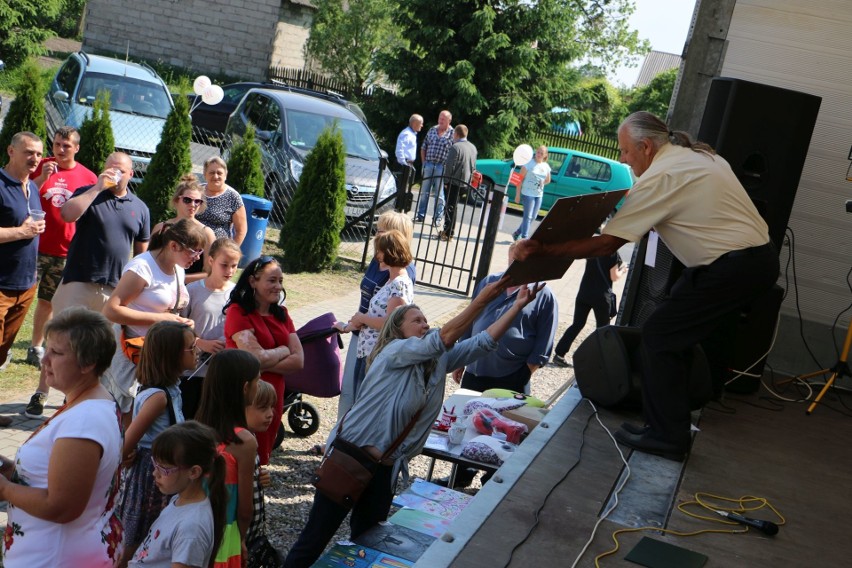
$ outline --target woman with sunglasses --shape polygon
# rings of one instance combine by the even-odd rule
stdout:
[[[281,420],[285,394],[285,380],[286,374],[302,370],[304,362],[303,350],[293,322],[284,306],[282,296],[286,296],[283,287],[283,273],[277,260],[269,256],[262,256],[247,265],[236,284],[225,307],[225,336],[227,348],[236,348],[250,352],[259,359],[262,373],[260,378],[274,387],[277,395],[272,422],[267,431],[256,433],[260,465],[267,465]]]
[[[126,340],[145,336],[149,327],[158,321],[175,321],[194,326],[193,320],[178,315],[181,309],[187,305],[189,297],[185,284],[185,270],[201,257],[206,238],[204,233],[193,220],[182,219],[174,223],[166,222],[153,234],[148,251],[137,256],[127,263],[118,284],[103,309],[103,314],[114,324],[118,347],[111,366],[105,375],[106,386],[115,397],[123,413],[128,420],[136,388],[135,365],[129,349],[125,351]]]
[[[187,284],[202,279],[206,276],[204,268],[210,245],[215,241],[216,236],[213,230],[198,220],[197,216],[203,214],[207,207],[207,198],[201,186],[194,175],[188,174],[181,177],[171,201],[172,207],[176,213],[175,217],[167,221],[159,223],[153,228],[152,234],[156,234],[162,227],[163,223],[175,223],[182,219],[188,219],[195,223],[204,233],[206,240],[203,247],[204,254],[185,270],[186,275],[185,280]]]

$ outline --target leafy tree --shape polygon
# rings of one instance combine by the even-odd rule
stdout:
[[[646,86],[636,88],[628,97],[627,114],[642,110],[650,112],[661,118],[665,119],[671,99],[679,68],[674,68],[657,74]]]
[[[342,229],[344,225],[344,207],[346,199],[345,180],[345,153],[342,134],[335,124],[321,133],[313,150],[308,154],[293,201],[286,213],[286,222],[280,238],[280,245],[284,250],[284,259],[288,269],[298,272],[318,272],[331,266],[336,258]]]
[[[621,93],[604,77],[588,77],[580,79],[567,94],[568,107],[572,109],[574,118],[581,123],[584,133],[602,136],[615,136],[615,129],[625,114],[625,108]]]
[[[243,193],[264,197],[264,179],[260,149],[255,139],[255,130],[253,125],[249,124],[243,137],[232,149],[228,163],[228,178],[231,185],[237,188]]]
[[[40,72],[34,61],[26,62],[21,71],[21,79],[14,88],[15,99],[11,102],[0,133],[0,146],[4,155],[13,135],[21,131],[30,131],[37,135],[47,144],[44,108],[45,87],[40,77]]]
[[[44,54],[43,41],[54,34],[44,23],[57,17],[61,12],[65,0],[0,0],[0,57],[11,67],[16,67],[25,61],[31,56]]]
[[[190,172],[192,167],[190,148],[192,130],[187,96],[174,97],[175,106],[166,118],[161,137],[143,180],[138,189],[138,195],[149,207],[152,223],[167,220],[173,191],[182,176]]]
[[[80,127],[79,132],[81,141],[80,150],[77,155],[77,160],[96,173],[102,171],[107,158],[114,150],[115,146],[109,111],[110,107],[110,91],[105,89],[98,92],[94,102],[91,114],[86,117]]]
[[[510,141],[518,140],[550,125],[550,110],[557,106],[567,107],[566,96],[578,79],[568,64],[588,57],[600,61],[601,68],[607,68],[644,48],[636,33],[628,30],[626,18],[634,9],[633,0],[513,0],[465,2],[453,0],[400,0],[393,20],[407,43],[388,56],[379,54],[379,61],[390,82],[399,86],[399,96],[380,95],[370,107],[371,117],[385,115],[375,122],[385,128],[391,117],[398,126],[401,117],[417,112],[429,116],[446,107],[454,113],[454,122],[467,124],[482,156],[505,156],[511,149]]]
[[[399,32],[390,19],[395,3],[387,0],[313,0],[316,11],[313,18],[309,38],[305,46],[306,55],[317,62],[323,70],[342,80],[355,92],[374,83],[378,75],[375,60],[378,53],[388,51],[399,44]]]

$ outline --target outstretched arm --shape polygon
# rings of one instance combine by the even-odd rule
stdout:
[[[539,241],[528,239],[518,241],[514,252],[515,260],[525,260],[530,257],[567,257],[577,259],[611,255],[629,241],[622,238],[607,234],[581,239],[572,240],[560,243],[552,243],[544,244]]]
[[[448,348],[452,346],[473,323],[475,319],[489,303],[503,293],[508,285],[508,277],[504,275],[501,279],[490,284],[483,289],[460,314],[453,318],[440,329],[440,338],[444,345]]]

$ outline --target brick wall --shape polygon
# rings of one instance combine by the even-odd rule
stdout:
[[[275,38],[282,36],[278,23],[283,0],[88,0],[83,49],[95,52],[124,53],[130,40],[130,58],[142,58],[162,62],[196,71],[200,74],[225,74],[242,78],[258,80],[265,79]]]
[[[315,9],[298,2],[283,0],[281,6],[270,61],[270,67],[285,67],[301,69],[305,67],[305,59],[303,49],[309,35],[312,19]]]

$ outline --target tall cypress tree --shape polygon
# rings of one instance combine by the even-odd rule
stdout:
[[[293,201],[286,212],[285,225],[281,232],[280,245],[284,250],[284,260],[287,268],[296,272],[318,272],[331,266],[336,259],[340,240],[340,234],[345,222],[344,207],[346,199],[345,178],[345,153],[342,134],[335,124],[321,133],[313,150],[308,154]]]
[[[260,197],[264,197],[264,178],[263,174],[260,149],[255,139],[255,128],[249,123],[241,140],[232,148],[228,162],[228,178],[229,184],[236,188],[242,193],[254,195]]]
[[[46,140],[46,132],[44,108],[44,101],[45,89],[37,65],[32,61],[28,61],[22,67],[20,82],[14,87],[15,99],[10,103],[8,112],[4,120],[3,127],[0,131],[0,148],[5,158],[8,145],[16,132],[27,131],[37,134],[44,142],[48,148],[51,142]],[[7,161],[4,157],[3,164]]]
[[[114,150],[115,145],[109,111],[110,105],[110,91],[102,90],[97,93],[91,114],[86,117],[79,130],[81,142],[79,151],[76,158],[80,163],[97,173],[103,170],[106,159]]]
[[[160,140],[142,183],[137,190],[138,195],[147,205],[150,211],[152,224],[168,219],[171,198],[177,184],[182,176],[191,172],[192,167],[190,149],[192,129],[187,96],[179,96],[174,99],[175,105],[167,117]]]

